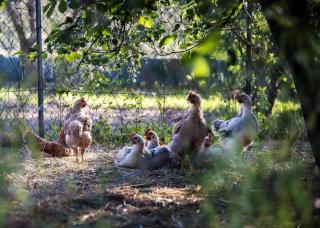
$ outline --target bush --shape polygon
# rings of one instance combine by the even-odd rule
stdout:
[[[276,151],[270,151],[267,153],[259,153],[258,150],[251,152],[254,159],[246,160],[241,155],[224,158],[216,161],[214,166],[203,178],[203,186],[207,197],[205,201],[204,208],[211,225],[215,227],[223,222],[224,226],[237,227],[292,227],[296,226],[311,227],[311,210],[310,203],[312,202],[311,191],[311,177],[305,177],[304,171],[307,164],[303,164],[302,159],[293,158],[292,153],[288,148]]]

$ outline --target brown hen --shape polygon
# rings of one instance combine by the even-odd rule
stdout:
[[[203,117],[203,113],[201,107],[201,96],[191,90],[188,95],[187,101],[191,104],[190,109],[186,118],[182,119],[176,126],[174,130],[172,140],[168,146],[169,151],[174,153],[181,162],[181,169],[183,169],[183,161],[187,153],[190,157],[191,165],[191,169],[193,169],[193,161],[195,161],[196,155],[200,152],[202,144],[206,136],[207,130],[206,123]]]

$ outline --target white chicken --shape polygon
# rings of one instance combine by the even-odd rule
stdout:
[[[245,93],[240,94],[237,90],[234,94],[234,98],[240,103],[240,110],[237,116],[229,120],[225,121],[221,120],[217,120],[213,121],[213,128],[216,133],[220,136],[220,142],[221,146],[227,150],[231,150],[237,148],[243,151],[247,149],[257,135],[259,131],[259,125],[257,119],[252,110],[252,104],[251,97]]]
[[[200,152],[197,157],[197,164],[201,166],[205,165],[209,165],[213,163],[215,159],[218,156],[224,155],[226,152],[227,151],[223,148],[219,146],[212,146],[212,139],[213,133],[212,135],[211,129],[207,134],[204,141]]]
[[[149,128],[145,130],[144,139],[145,137],[145,148],[147,148],[149,150],[154,149],[158,147],[160,147],[159,140],[158,136],[157,136],[156,132],[152,131],[153,130]],[[126,147],[121,148],[118,153],[117,158],[117,160],[121,161],[122,159],[123,161],[124,157],[130,153],[133,147],[128,146],[124,146]]]
[[[159,147],[160,147],[159,140],[159,138],[157,134],[149,128],[145,130],[144,137],[146,141],[145,142],[145,148],[147,148],[149,150]],[[125,156],[126,156],[131,152],[132,148],[132,146],[126,146],[122,148],[121,148],[118,153],[117,160],[119,161],[123,160]]]
[[[145,144],[144,140],[142,136],[137,134],[131,134],[129,138],[133,145],[130,149],[122,150],[119,151],[117,160],[115,160],[115,163],[117,167],[121,167],[135,169],[140,167],[143,157],[150,157],[152,156],[151,152],[147,149],[145,148]]]
[[[116,166],[119,167],[135,169],[150,170],[156,169],[168,166],[171,167],[176,165],[174,160],[172,160],[173,154],[169,152],[169,150],[165,147],[157,147],[150,150],[145,147],[145,143],[141,135],[135,134],[130,135],[130,140],[135,146],[128,148],[129,152],[125,155],[123,151],[119,151],[118,159],[114,161]]]

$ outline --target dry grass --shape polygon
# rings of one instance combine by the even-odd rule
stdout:
[[[117,151],[105,151],[100,148],[95,148],[85,154],[85,164],[75,164],[75,157],[63,158],[45,158],[39,161],[30,160],[23,163],[23,173],[15,174],[9,178],[12,186],[22,189],[20,197],[16,196],[15,208],[8,220],[8,226],[43,226],[47,224],[68,226],[79,225],[89,226],[94,225],[104,225],[108,224],[121,227],[142,225],[156,227],[171,226],[180,227],[187,224],[193,224],[204,221],[199,204],[203,199],[200,193],[200,188],[193,176],[187,175],[176,170],[167,170],[145,171],[122,169],[116,169],[112,161]]]
[[[75,164],[75,157],[59,158],[48,158],[23,161],[16,170],[22,170],[7,175],[7,180],[12,196],[12,209],[6,221],[7,227],[45,227],[49,224],[54,227],[67,227],[71,226],[94,227],[182,227],[188,226],[193,227],[208,226],[208,219],[205,215],[203,204],[206,192],[200,186],[203,170],[193,175],[176,170],[166,170],[144,171],[115,168],[112,160],[115,158],[117,150],[109,151],[99,147],[95,147],[85,154],[85,164]],[[255,152],[272,154],[279,153],[283,144],[278,141],[269,141],[262,145],[258,144],[254,146],[253,151],[244,153],[247,161],[255,162]],[[301,143],[293,146],[291,150],[294,155],[310,164],[313,160],[310,151],[309,144]],[[224,216],[226,208],[225,202],[217,195],[210,199],[216,199],[215,203],[221,212],[222,224],[224,220]],[[280,169],[285,164],[280,163]],[[277,169],[277,164],[272,168]]]

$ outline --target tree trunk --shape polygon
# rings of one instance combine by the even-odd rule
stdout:
[[[276,66],[272,69],[270,77],[270,81],[268,84],[266,93],[267,97],[268,105],[266,112],[266,116],[270,115],[272,112],[273,107],[278,94],[278,90],[279,80],[281,76],[282,72],[282,70],[280,66]]]
[[[20,49],[24,54],[28,54],[35,43],[35,33],[36,35],[35,26],[35,4],[34,0],[25,0],[19,6],[17,2],[7,3],[6,9],[8,16],[9,20],[11,20],[17,36],[20,48]],[[35,63],[29,60],[26,55],[22,55],[20,58],[20,62],[22,66],[22,72],[21,79],[18,84],[18,87],[20,87],[20,81],[23,81],[25,75],[28,75],[29,80],[24,81],[25,86],[30,86],[34,83],[35,77]],[[28,14],[23,14],[25,8]],[[20,21],[19,18],[23,18]]]
[[[314,32],[310,25],[310,16],[308,9],[307,1],[305,0],[294,1],[290,0],[261,0],[262,9],[270,28],[274,41],[279,47],[281,54],[283,54],[287,61],[294,79],[295,85],[301,105],[303,114],[314,156],[316,163],[320,168],[320,111],[319,107],[320,101],[320,91],[319,87],[320,83],[320,70],[315,59],[318,54],[315,42],[319,42],[314,35]]]
[[[252,2],[250,1],[248,1],[247,9],[246,26],[246,34],[247,38],[246,47],[246,79],[245,81],[246,83],[243,89],[243,91],[247,93],[247,94],[251,94],[252,90],[252,84],[253,86],[252,79],[252,33],[251,28],[252,20],[251,15],[252,17]]]

